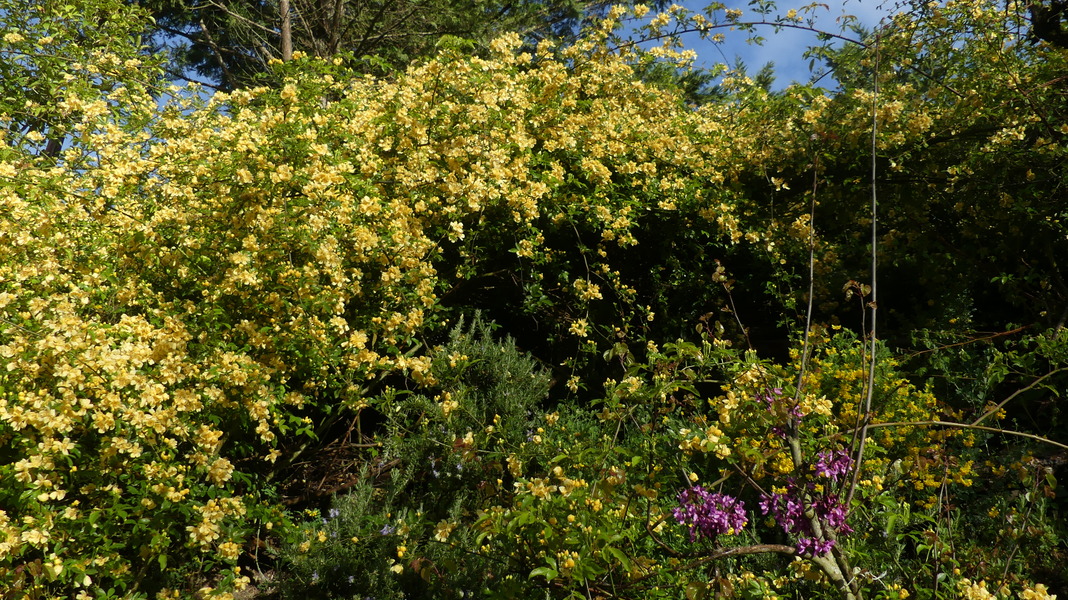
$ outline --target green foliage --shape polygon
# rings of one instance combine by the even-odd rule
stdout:
[[[604,397],[590,405],[567,404],[517,425],[486,428],[487,436],[455,426],[466,400],[443,418],[444,406],[419,396],[397,402],[376,462],[397,458],[388,477],[364,474],[354,493],[336,499],[326,518],[309,522],[303,539],[286,550],[295,595],[310,585],[341,598],[374,588],[386,598],[401,592],[455,598],[462,591],[502,598],[533,594],[562,598],[593,592],[618,599],[726,594],[742,598],[774,594],[825,595],[852,585],[854,594],[883,598],[924,597],[931,581],[950,598],[964,578],[990,580],[1029,544],[1052,551],[1063,533],[1051,524],[1049,499],[1005,509],[1022,540],[1014,549],[989,542],[1005,532],[976,519],[976,503],[1012,503],[1017,496],[971,493],[977,479],[994,473],[972,466],[974,436],[909,424],[949,418],[935,398],[902,379],[891,356],[880,351],[872,426],[849,518],[854,534],[842,535],[829,556],[801,558],[791,545],[798,541],[756,509],[766,496],[805,482],[831,485],[814,467],[833,450],[848,448],[859,424],[853,399],[863,394],[862,345],[853,335],[846,333],[810,339],[812,356],[795,409],[789,403],[794,365],[782,368],[712,344],[673,343],[651,353],[649,361],[633,364],[623,380],[605,382]],[[741,531],[712,540],[693,540],[672,514],[678,493],[698,480],[747,502],[749,524]],[[497,376],[467,375],[477,360],[453,372],[490,389],[514,376],[513,367],[485,369]],[[469,341],[454,332],[452,342],[436,353],[436,372]],[[985,547],[1004,548],[986,556],[998,566],[977,570],[967,557]],[[1056,480],[1031,478],[1032,494],[1053,494]],[[848,586],[839,571],[851,563],[858,570]],[[844,497],[853,483],[845,478],[834,489]],[[1044,573],[1037,549],[1027,563]],[[1011,584],[1026,586],[1031,579],[1021,571]],[[458,454],[462,471],[447,472]],[[773,385],[785,388],[779,397],[767,392]],[[958,536],[964,529],[976,532],[973,540]],[[706,563],[719,565],[713,572],[698,568]],[[418,419],[419,428],[400,425]],[[536,394],[524,406],[539,404]],[[930,440],[940,440],[933,454]]]
[[[25,2],[6,0],[0,3],[0,113],[1,136],[0,158],[6,158],[4,151],[12,148],[57,159],[66,141],[78,131],[73,126],[84,113],[127,115],[134,107],[124,105],[159,82],[160,57],[146,55],[140,44],[139,33],[148,20],[147,14],[120,0],[76,0],[65,2]]]
[[[863,46],[848,44],[828,58],[842,89],[830,94],[813,97],[788,118],[812,143],[798,146],[795,166],[784,160],[777,165],[793,189],[786,207],[796,215],[808,212],[808,203],[800,200],[812,179],[812,158],[819,155],[817,227],[821,232],[817,255],[825,318],[835,314],[845,323],[855,323],[855,312],[835,297],[837,288],[856,276],[867,260],[868,246],[858,239],[869,216],[867,205],[856,198],[870,194],[872,106],[878,105],[876,150],[879,215],[879,277],[884,286],[910,291],[881,299],[882,330],[885,337],[904,346],[912,330],[999,331],[1015,323],[1047,328],[1064,324],[1067,292],[1062,257],[1068,250],[1062,204],[1057,199],[1063,186],[1065,95],[1060,80],[1066,57],[1063,49],[1025,40],[1026,13],[995,8],[992,3],[959,1],[942,6],[911,4],[861,40]],[[870,92],[878,81],[878,96],[874,101]]]
[[[288,597],[306,597],[310,588],[321,598],[401,597],[405,593],[437,598],[460,598],[496,584],[485,579],[496,570],[499,561],[478,552],[479,529],[471,527],[494,498],[508,491],[510,451],[525,444],[535,423],[534,412],[547,398],[548,376],[533,360],[518,351],[511,339],[495,341],[489,324],[476,314],[469,326],[461,322],[453,328],[446,343],[432,352],[431,378],[437,383],[419,392],[385,396],[378,407],[383,424],[354,489],[337,499],[321,521],[311,522],[304,538],[283,550],[286,580],[281,584]],[[433,398],[426,395],[432,389],[438,392]]]
[[[155,71],[130,34],[146,22],[104,1],[0,10],[13,27],[0,46],[9,56],[0,107],[9,127],[0,165],[0,581],[16,597],[225,597],[249,584],[246,570],[266,544],[285,594],[325,596],[700,598],[716,597],[982,597],[993,585],[1026,599],[1045,597],[1038,580],[1057,586],[1065,539],[1062,393],[1068,363],[1063,266],[1063,49],[1023,42],[1021,15],[982,0],[920,6],[901,14],[853,49],[831,52],[841,90],[796,86],[771,94],[769,76],[719,68],[713,97],[697,98],[712,80],[675,70],[691,57],[676,47],[671,28],[756,30],[740,13],[713,5],[704,18],[678,8],[647,23],[665,44],[642,51],[616,34],[625,9],[611,9],[572,44],[558,49],[512,33],[485,44],[443,39],[436,54],[384,79],[364,76],[361,60],[300,58],[269,66],[274,87],[248,87],[226,95],[174,89],[163,102],[150,94]],[[867,241],[872,110],[878,197],[879,306],[872,302]],[[115,7],[114,48],[106,52],[80,23]],[[769,2],[753,5],[763,24],[805,27],[796,13],[774,18]],[[799,328],[808,299],[816,306],[813,327]],[[368,62],[406,62],[423,49]],[[875,308],[882,342],[868,339]],[[46,49],[54,44],[73,57],[69,65]],[[336,491],[332,506],[313,504]]]

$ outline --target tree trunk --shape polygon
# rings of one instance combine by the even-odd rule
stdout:
[[[285,62],[291,61],[293,52],[291,20],[289,0],[280,0],[281,32],[281,48],[282,60]]]

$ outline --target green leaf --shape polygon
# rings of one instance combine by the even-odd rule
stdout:
[[[690,582],[685,588],[685,592],[687,600],[704,600],[708,592],[708,584],[701,582]]]
[[[602,551],[602,555],[608,555],[615,559],[620,563],[624,570],[629,571],[631,570],[631,562],[627,556],[620,550],[612,546],[605,546]]]
[[[533,578],[539,576],[545,577],[547,581],[551,581],[559,576],[558,571],[550,567],[540,567],[531,571],[528,578]]]
[[[897,521],[900,515],[895,513],[889,515],[886,526],[885,531],[887,535],[891,534],[893,531]]]

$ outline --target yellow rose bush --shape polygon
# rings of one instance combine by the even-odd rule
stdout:
[[[191,585],[191,575],[232,563],[255,523],[280,519],[261,495],[277,464],[298,455],[302,437],[324,434],[345,411],[375,404],[385,377],[403,375],[415,383],[435,384],[421,336],[441,320],[439,300],[485,271],[483,260],[544,265],[560,259],[544,238],[570,236],[577,228],[598,234],[591,243],[603,252],[634,244],[630,231],[649,197],[666,206],[701,207],[728,240],[739,236],[726,204],[707,209],[700,186],[720,178],[722,128],[711,115],[688,112],[670,94],[635,83],[619,57],[573,50],[571,67],[557,58],[519,53],[516,39],[505,37],[486,61],[447,54],[392,81],[335,76],[330,66],[307,62],[278,89],[256,88],[203,99],[174,88],[163,105],[122,84],[96,99],[70,97],[63,106],[76,134],[55,158],[20,145],[2,162],[3,240],[2,416],[6,448],[4,503],[12,539],[3,552],[8,584],[40,596],[65,590],[149,595]],[[572,327],[590,302],[629,306],[632,294],[608,266],[547,281],[544,293],[564,296],[558,328]],[[524,273],[539,288],[544,275],[533,267]],[[223,586],[243,580],[230,569]]]
[[[109,3],[75,3],[52,32],[44,20],[14,9],[0,15],[19,26],[3,35],[1,50],[26,70],[5,91],[0,117],[0,584],[13,598],[226,597],[248,585],[250,570],[272,560],[280,592],[332,596],[768,597],[774,595],[906,598],[910,593],[981,595],[994,581],[1031,598],[1047,589],[1034,582],[1063,554],[1055,458],[1003,440],[1005,435],[1057,447],[1056,430],[1038,435],[985,426],[1051,403],[1029,395],[1022,410],[1007,402],[1025,391],[1056,393],[1065,362],[1063,332],[1039,333],[974,352],[970,341],[941,343],[966,324],[937,320],[956,309],[990,317],[1004,303],[914,262],[977,246],[984,230],[1009,232],[982,246],[985,253],[1021,247],[1020,262],[988,274],[1026,295],[1048,290],[1043,320],[1057,304],[1061,208],[1047,194],[1063,161],[1061,99],[1051,78],[1064,54],[977,35],[1018,18],[978,0],[899,17],[857,48],[825,53],[838,66],[839,93],[804,85],[773,93],[741,72],[721,69],[721,101],[690,107],[673,87],[643,82],[636,74],[659,59],[673,67],[693,58],[670,38],[656,50],[642,51],[615,36],[618,23],[628,13],[612,8],[577,44],[530,44],[510,33],[475,55],[444,43],[437,57],[377,79],[346,70],[344,60],[298,58],[275,67],[263,86],[211,94],[199,86],[160,88],[154,60],[132,42],[111,53],[77,41],[77,27],[58,28]],[[912,357],[864,339],[869,288],[853,280],[867,267],[860,237],[872,109],[878,124],[875,162],[895,177],[925,180],[927,188],[894,182],[879,243],[895,283],[916,280],[938,309],[904,316],[911,300],[888,299],[895,344],[910,325],[944,325],[951,333],[924,331],[930,347]],[[817,320],[826,320],[786,347],[766,344],[799,324],[804,265],[811,247]],[[649,26],[748,28],[737,12],[713,6],[707,20],[674,7]],[[344,479],[316,487],[299,474],[325,460],[328,443],[347,451]],[[945,79],[935,86],[929,64],[904,69],[918,38],[945,54]],[[875,67],[875,49],[899,57],[901,70],[881,74],[878,94],[864,77]],[[988,383],[953,387],[944,382],[979,364]],[[1050,176],[1024,175],[1013,188],[1012,169],[1035,157]],[[1006,209],[991,215],[964,204],[964,193]],[[1024,222],[1054,251],[1021,244]],[[65,66],[47,48],[83,53]],[[973,491],[980,482],[996,482],[993,500]],[[960,366],[947,359],[947,349],[968,347]],[[1035,93],[1043,109],[1017,117]],[[939,32],[958,29],[969,34],[939,42]],[[975,65],[995,60],[994,76]]]

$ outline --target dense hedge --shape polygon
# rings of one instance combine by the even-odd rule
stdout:
[[[302,58],[275,67],[277,85],[215,94],[174,88],[159,102],[154,72],[138,73],[137,46],[90,50],[66,71],[43,47],[82,35],[76,28],[50,34],[32,17],[3,38],[3,53],[39,57],[60,116],[44,120],[37,101],[5,107],[0,184],[0,582],[12,597],[224,597],[251,584],[251,572],[273,568],[277,590],[340,597],[427,595],[434,597],[701,597],[834,594],[850,598],[997,594],[1045,598],[1040,581],[1063,586],[1063,504],[1058,498],[1062,423],[1053,398],[1063,386],[1068,338],[1055,319],[1065,302],[1060,260],[1066,239],[1058,191],[1063,163],[1062,50],[1002,41],[1020,17],[985,2],[970,0],[899,16],[866,45],[835,53],[844,91],[794,86],[774,95],[738,72],[722,79],[723,100],[693,108],[673,89],[640,82],[633,67],[659,55],[685,59],[669,43],[655,52],[609,51],[619,9],[572,48],[524,51],[519,36],[503,36],[482,59],[445,45],[437,57],[384,80],[357,75],[335,62]],[[878,231],[887,337],[914,354],[870,340],[868,269],[867,155],[874,107],[882,227]],[[803,333],[810,247],[814,255],[816,326]],[[743,26],[732,10],[713,21],[674,11],[694,27]],[[880,70],[878,95],[866,88],[876,49],[900,68]],[[337,460],[317,486],[306,477],[330,456]],[[41,131],[68,142],[56,150]]]

